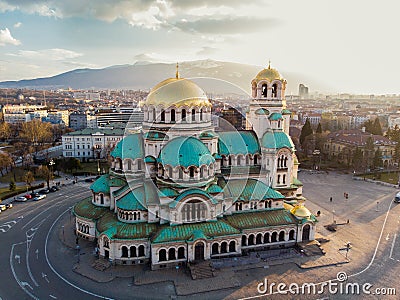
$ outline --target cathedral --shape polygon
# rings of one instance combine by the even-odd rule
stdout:
[[[298,163],[293,142],[288,134],[291,112],[286,108],[285,94],[286,82],[277,71],[269,66],[258,73],[250,84],[252,92],[246,117],[246,130],[216,131],[212,122],[212,106],[204,91],[193,81],[180,77],[177,67],[175,77],[164,80],[155,86],[141,105],[144,113],[144,122],[140,131],[127,133],[111,152],[112,163],[109,172],[96,180],[91,186],[92,196],[76,204],[73,209],[76,220],[76,233],[81,238],[97,242],[100,257],[108,259],[117,264],[138,264],[149,263],[153,269],[172,267],[196,261],[245,255],[251,251],[290,247],[297,243],[313,240],[316,227],[316,218],[304,205],[302,194],[302,183],[297,179]]]

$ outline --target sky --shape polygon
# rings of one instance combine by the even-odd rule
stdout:
[[[265,67],[271,59],[271,65],[284,75],[285,71],[301,74],[331,87],[338,92],[368,94],[400,94],[400,61],[399,57],[400,2],[396,0],[286,0],[275,1],[261,0],[244,1],[239,0],[72,0],[0,0],[0,81],[47,77],[78,68],[99,68],[123,64],[132,64],[138,61],[169,62],[209,59],[249,64]]]

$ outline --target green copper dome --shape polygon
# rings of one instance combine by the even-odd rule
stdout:
[[[283,119],[282,114],[280,113],[272,113],[268,118],[269,120],[276,121]]]
[[[215,162],[214,158],[211,154],[206,146],[199,140],[193,137],[178,137],[169,141],[163,148],[160,153],[159,157],[159,161],[164,165],[169,165],[173,167],[182,166],[186,168],[190,166],[194,166],[198,167],[202,165],[208,165]]]
[[[261,140],[262,147],[270,149],[275,149],[288,148],[294,150],[294,145],[290,137],[285,132],[279,131],[274,132],[270,131],[269,131],[265,133],[264,134]]]
[[[112,157],[116,158],[118,157],[122,159],[129,158],[133,159],[142,158],[144,157],[144,145],[142,135],[139,133],[134,133],[136,134],[129,135],[123,138],[115,147],[111,154]]]

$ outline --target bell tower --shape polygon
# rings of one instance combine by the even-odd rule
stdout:
[[[252,81],[251,83],[252,91],[252,98],[250,101],[249,109],[246,115],[246,129],[255,131],[260,140],[267,130],[281,130],[288,134],[290,115],[286,109],[285,92],[287,82],[281,76],[277,70],[272,68],[270,62],[269,63],[268,67],[260,71]]]

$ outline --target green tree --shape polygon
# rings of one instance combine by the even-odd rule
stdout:
[[[365,127],[365,131],[369,133],[374,134],[373,131],[374,133],[374,125],[372,121],[371,120],[367,120],[367,121],[363,123],[362,127]]]
[[[29,122],[22,123],[22,127],[19,135],[24,141],[29,143],[35,148],[35,152],[39,151],[39,146],[43,145],[43,143],[52,141],[52,127],[50,123],[43,123],[39,120],[35,119]]]
[[[3,177],[4,173],[4,170],[7,174],[7,168],[11,166],[13,163],[13,162],[12,158],[8,154],[4,152],[0,152],[0,172]]]
[[[30,171],[29,171],[24,174],[24,181],[31,189],[32,185],[32,184],[35,180],[33,173]]]
[[[302,146],[302,148],[305,141],[307,139],[305,138],[313,134],[313,130],[312,129],[311,124],[308,118],[307,118],[305,123],[302,128],[300,136],[300,143]]]
[[[373,168],[375,169],[379,167],[382,167],[383,166],[382,157],[381,151],[378,149],[377,149],[374,154],[373,163]]]
[[[16,185],[14,180],[12,178],[9,185],[9,190],[11,191],[15,191],[16,189]]]
[[[354,170],[358,170],[362,167],[363,159],[363,155],[362,150],[357,147],[353,152],[352,163]]]
[[[373,131],[372,133],[376,135],[383,135],[383,133],[379,118],[377,118],[379,117],[375,118],[373,125]]]

